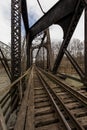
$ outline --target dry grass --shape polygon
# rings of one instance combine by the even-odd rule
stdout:
[[[10,81],[4,69],[5,68],[1,68],[0,71],[0,96],[1,98],[3,94],[4,95],[6,93],[6,89],[7,87],[10,83]]]
[[[74,87],[78,89],[83,87],[83,83],[81,83],[77,81],[73,80],[69,78],[68,78],[65,80],[66,82],[67,83]]]

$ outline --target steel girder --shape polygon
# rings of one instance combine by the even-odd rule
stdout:
[[[63,42],[61,46],[57,57],[53,68],[53,73],[57,73],[57,70],[59,66],[64,55],[64,50],[66,50],[70,41],[71,38],[73,34],[79,20],[83,11],[84,7],[84,3],[81,2],[83,1],[78,0],[78,2],[74,11],[72,17],[70,21],[70,23],[68,23],[68,26],[66,36],[64,38]]]
[[[31,38],[33,39],[36,35],[47,28],[53,24],[57,24],[59,20],[60,20],[73,13],[77,4],[78,0],[61,0],[55,5],[54,6],[54,7],[49,10],[42,18],[38,21],[29,29]]]
[[[84,46],[85,46],[84,53],[85,51],[84,55],[85,59],[84,57],[85,61],[85,77],[86,79],[85,80],[87,81],[87,6],[85,9],[85,36],[84,37],[85,41]]]
[[[21,0],[11,0],[11,68],[12,78],[12,82],[18,78],[21,74]]]
[[[26,43],[27,41],[26,46],[27,60],[27,70],[30,66],[31,64],[30,61],[30,57],[31,59],[30,53],[31,43],[29,35],[29,25],[28,18],[27,7],[26,0],[21,0],[21,11],[23,20],[26,33]]]
[[[75,29],[79,20],[83,10],[85,8],[86,2],[85,4],[84,0],[75,0],[77,1],[71,0],[62,0],[60,1],[51,9],[38,21],[30,28],[30,35],[32,39],[39,33],[45,29],[49,26],[53,24],[58,24],[63,28],[64,34],[64,38],[63,43],[61,47],[58,55],[53,68],[53,73],[56,73],[59,66],[63,57],[64,53],[64,49],[66,49],[72,36]]]
[[[24,0],[20,1],[22,0],[12,0],[12,51],[13,49],[12,54],[12,71],[15,76],[12,77],[18,77],[19,72],[20,74],[20,69],[18,69],[20,65],[21,60],[20,59],[22,58],[19,58],[21,54],[20,53],[20,19],[20,11],[21,13],[20,7],[22,4],[22,14],[25,27],[27,35],[28,33],[30,34],[26,36],[28,37],[27,47],[27,59],[31,58],[28,55],[29,55],[29,51],[31,46],[31,42],[28,41],[32,41],[35,36],[39,33],[47,28],[51,25],[54,24],[58,24],[63,28],[64,32],[64,40],[62,45],[58,56],[53,69],[54,74],[56,72],[58,67],[60,64],[62,58],[64,54],[63,49],[66,49],[70,40],[71,37],[74,31],[80,17],[84,7],[84,0],[61,0],[51,9],[37,22],[29,29],[28,24],[27,9],[26,5],[26,1]],[[28,68],[30,64],[28,60]],[[18,47],[18,43],[19,41],[19,45]],[[18,61],[17,59],[18,56]],[[14,63],[16,64],[13,64]]]
[[[28,34],[29,26],[28,18],[27,7],[26,0],[21,0],[21,8],[22,16],[25,28],[26,32],[26,34]]]
[[[31,42],[29,33],[28,32],[26,39],[26,48],[27,60],[27,68],[25,69],[28,69],[31,65]]]

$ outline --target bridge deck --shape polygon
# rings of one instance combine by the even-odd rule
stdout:
[[[61,87],[46,78],[46,75],[44,78],[51,87],[52,89],[56,91],[56,93],[59,98],[59,99],[63,101],[65,106],[62,106],[57,100],[56,104],[58,108],[56,109],[55,105],[52,103],[55,102],[56,97],[52,93],[51,91],[50,94],[47,93],[47,91],[44,87],[44,83],[43,83],[42,79],[40,79],[39,75],[35,69],[33,67],[28,84],[21,106],[16,123],[15,128],[14,130],[63,130],[71,128],[72,129],[78,128],[82,130],[86,130],[87,128],[87,110],[85,106],[87,103],[87,97],[81,97],[85,100],[86,100],[83,104],[81,100],[79,104],[79,101],[75,98],[74,98],[69,94],[62,89],[61,88]],[[85,96],[87,93],[84,91],[86,90],[79,90],[82,95],[84,94]],[[66,106],[68,110],[66,111],[64,107]],[[52,94],[52,96],[50,99],[50,97],[49,95]],[[61,112],[63,117],[61,119]],[[64,119],[66,123],[64,125]],[[72,116],[72,118],[69,117]],[[44,76],[43,73],[42,75]],[[51,98],[53,97],[54,99]],[[51,101],[54,100],[53,102]],[[59,107],[59,111],[58,109]]]
[[[22,130],[24,128],[25,130],[29,129],[32,130],[36,129],[37,130],[49,130],[47,129],[54,130],[58,130],[58,127],[60,130],[60,125],[58,120],[50,103],[46,93],[44,89],[43,91],[43,87],[39,80],[38,76],[36,74],[35,70],[34,70],[29,80],[27,90],[25,91],[25,95],[21,106],[20,111],[18,115],[17,124],[16,122],[15,130]],[[20,122],[20,126],[19,124]]]

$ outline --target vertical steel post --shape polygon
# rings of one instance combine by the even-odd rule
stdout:
[[[50,60],[49,57],[50,59],[49,54],[49,49],[47,47],[47,70],[49,70],[50,66]]]
[[[85,21],[84,19],[85,23],[85,35],[84,39],[85,43],[84,47],[85,47],[84,51],[85,63],[85,82],[87,82],[87,7],[86,5],[85,12]]]
[[[32,49],[32,45],[30,48],[30,65],[34,64],[33,63],[33,56]]]
[[[43,70],[45,66],[44,67],[45,60],[45,56],[44,58],[45,55],[44,48],[43,46]]]
[[[27,70],[31,65],[31,49],[32,49],[30,37],[29,33],[28,31],[27,38],[27,43],[26,47],[27,57]]]
[[[46,32],[47,32],[47,53],[48,57],[47,55],[48,62],[48,66],[47,69],[52,70],[53,58],[52,57],[51,44],[50,36],[49,27]]]
[[[87,6],[85,9],[85,75],[87,78]]]
[[[11,70],[12,78],[12,82],[18,78],[21,74],[21,0],[11,0]]]

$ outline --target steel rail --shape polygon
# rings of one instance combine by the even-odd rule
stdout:
[[[50,73],[46,72],[41,69],[40,68],[41,72],[42,72],[48,77],[52,80],[57,84],[61,86],[61,87],[73,95],[71,96],[74,96],[75,98],[76,99],[82,103],[86,108],[87,106],[87,97],[81,93],[77,91],[69,85],[68,85],[63,82],[62,82],[55,76]]]
[[[74,124],[78,129],[79,130],[84,130],[84,129],[77,120],[76,120],[74,115],[72,114],[71,114],[70,110],[66,107],[61,99],[56,93],[49,85],[43,78],[44,82],[46,82],[46,84],[48,87],[50,91],[58,102],[60,103],[62,107],[65,111]]]
[[[64,104],[60,97],[58,97],[58,95],[56,93],[49,85],[45,80],[41,74],[40,71],[37,70],[43,81],[44,83],[45,81],[45,84],[50,92],[52,94],[54,94],[52,95],[56,98],[54,99],[59,102],[62,107],[69,117],[74,124],[78,130],[86,130],[82,127],[84,126],[80,126],[82,125],[77,121],[75,117],[70,111]]]
[[[53,108],[55,108],[55,110],[57,114],[60,118],[60,119],[64,126],[65,130],[71,130],[71,129],[63,114],[62,113],[59,108],[52,95],[46,85],[46,84],[39,73],[38,72],[38,76],[41,82],[47,93],[52,104]]]

